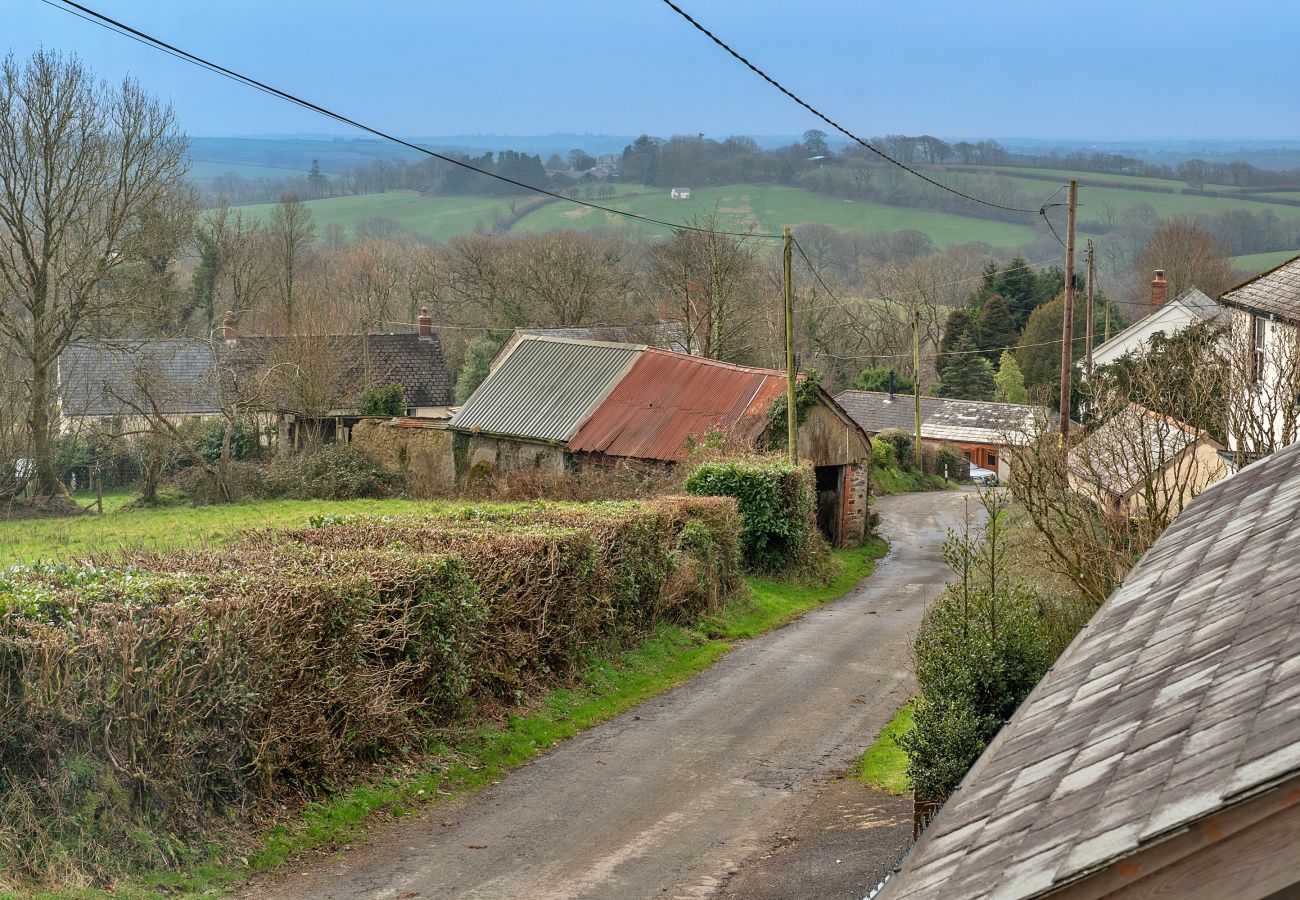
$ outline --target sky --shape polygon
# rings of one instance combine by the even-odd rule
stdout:
[[[1300,57],[1293,48],[1300,30],[1300,4],[1292,0],[1095,0],[1090,4],[1040,0],[930,0],[895,3],[878,0],[680,0],[696,18],[806,99],[862,136],[930,133],[945,137],[1030,137],[1057,140],[1300,140]],[[409,136],[488,134],[797,134],[822,124],[726,55],[658,0],[371,0],[361,3],[332,0],[79,0],[84,4],[169,42],[380,128]],[[129,41],[36,0],[0,0],[0,45],[21,58],[41,46],[75,53],[106,79],[130,75],[176,107],[183,127],[193,136],[348,132],[345,128]]]

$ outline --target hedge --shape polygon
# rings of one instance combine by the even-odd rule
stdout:
[[[18,877],[102,883],[126,866],[174,864],[186,840],[335,788],[379,763],[409,755],[446,727],[464,727],[575,670],[591,651],[625,644],[661,620],[691,620],[716,607],[740,585],[737,508],[730,500],[688,497],[643,503],[471,508],[452,516],[324,519],[292,532],[252,532],[225,549],[126,554],[109,566],[52,566],[11,569],[0,578],[0,872]]]
[[[829,561],[828,549],[817,528],[815,477],[811,467],[792,464],[779,457],[757,457],[702,463],[689,474],[685,483],[686,490],[695,495],[733,497],[737,502],[741,518],[740,542],[744,561],[752,570],[773,573],[824,573]]]

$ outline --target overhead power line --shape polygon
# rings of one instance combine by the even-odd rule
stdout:
[[[270,85],[192,53],[71,0],[40,0],[48,5],[184,61],[257,90],[420,153],[473,172],[526,190],[591,209],[672,229],[747,238],[782,239],[783,235],[748,232],[722,232],[658,219],[624,210],[576,199],[548,189],[528,184],[506,176],[484,170],[458,159],[426,148]]]
[[[907,172],[940,189],[976,203],[1005,211],[1025,213],[1043,213],[1042,208],[1023,208],[1000,204],[968,194],[934,179],[893,157],[852,132],[804,100],[737,51],[694,18],[672,0],[662,0],[666,5],[722,49],[780,92],[834,129],[887,162]]]

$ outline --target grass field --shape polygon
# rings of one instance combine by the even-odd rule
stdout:
[[[447,504],[410,500],[280,501],[196,507],[184,506],[141,508],[127,506],[131,494],[105,494],[105,515],[0,522],[0,565],[110,553],[129,546],[156,549],[180,546],[224,544],[241,529],[306,525],[309,516],[319,513],[395,514],[427,512]],[[91,498],[79,494],[76,499],[84,506]]]
[[[498,215],[509,213],[507,201],[499,198],[473,197],[422,197],[416,192],[389,192],[380,194],[339,197],[308,201],[319,235],[326,224],[337,223],[349,238],[353,236],[358,222],[367,217],[378,216],[390,217],[411,234],[438,242],[444,242],[457,235],[489,231]],[[239,208],[242,212],[268,222],[275,204],[259,204]]]
[[[961,216],[942,212],[844,200],[786,186],[743,184],[695,189],[690,201],[672,200],[666,188],[632,198],[610,201],[607,205],[667,221],[685,223],[716,210],[727,228],[744,228],[752,225],[761,232],[779,233],[782,226],[816,223],[867,233],[913,229],[925,232],[938,247],[980,240],[996,246],[1016,246],[1033,240],[1038,233],[1031,227]],[[663,234],[665,229],[624,220],[614,215],[553,203],[525,216],[515,227],[515,231],[548,231],[560,229],[608,227],[628,230],[632,234]]]
[[[1121,218],[1126,210],[1140,203],[1150,203],[1159,217],[1202,214],[1211,215],[1231,209],[1243,208],[1256,212],[1271,210],[1283,219],[1300,219],[1300,207],[1239,199],[1230,196],[1214,197],[1081,185],[1079,189],[1079,219],[1084,220],[1104,219],[1107,205],[1113,208],[1117,218]],[[999,174],[1034,197],[1045,198],[1052,190],[1050,183],[1034,179]],[[1109,181],[1119,180],[1122,176],[1096,176]],[[1173,182],[1164,182],[1168,185],[1177,185]],[[1066,179],[1070,173],[1062,173]],[[990,170],[994,175],[998,170]]]
[[[1236,268],[1247,275],[1254,275],[1271,269],[1295,257],[1300,254],[1300,249],[1295,250],[1253,254],[1234,257],[1230,260]]]

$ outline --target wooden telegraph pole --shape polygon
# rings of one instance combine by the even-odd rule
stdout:
[[[917,471],[922,471],[921,425],[921,378],[920,365],[919,310],[917,304],[913,300],[912,311],[914,381],[914,460]]]
[[[784,308],[785,328],[785,347],[788,382],[787,387],[787,433],[789,461],[797,465],[797,420],[796,397],[796,373],[793,343],[793,301],[792,278],[792,237],[791,230],[788,226],[783,229]]]
[[[1085,369],[1086,377],[1090,382],[1093,372],[1094,313],[1094,285],[1095,271],[1094,260],[1095,250],[1093,241],[1089,239],[1087,243],[1087,280],[1085,354]]]
[[[1071,179],[1069,183],[1068,215],[1067,224],[1064,311],[1062,341],[1060,407],[1060,430],[1063,442],[1068,443],[1069,429],[1071,418],[1072,353],[1074,301],[1074,277],[1075,231],[1077,199],[1077,180]]]

